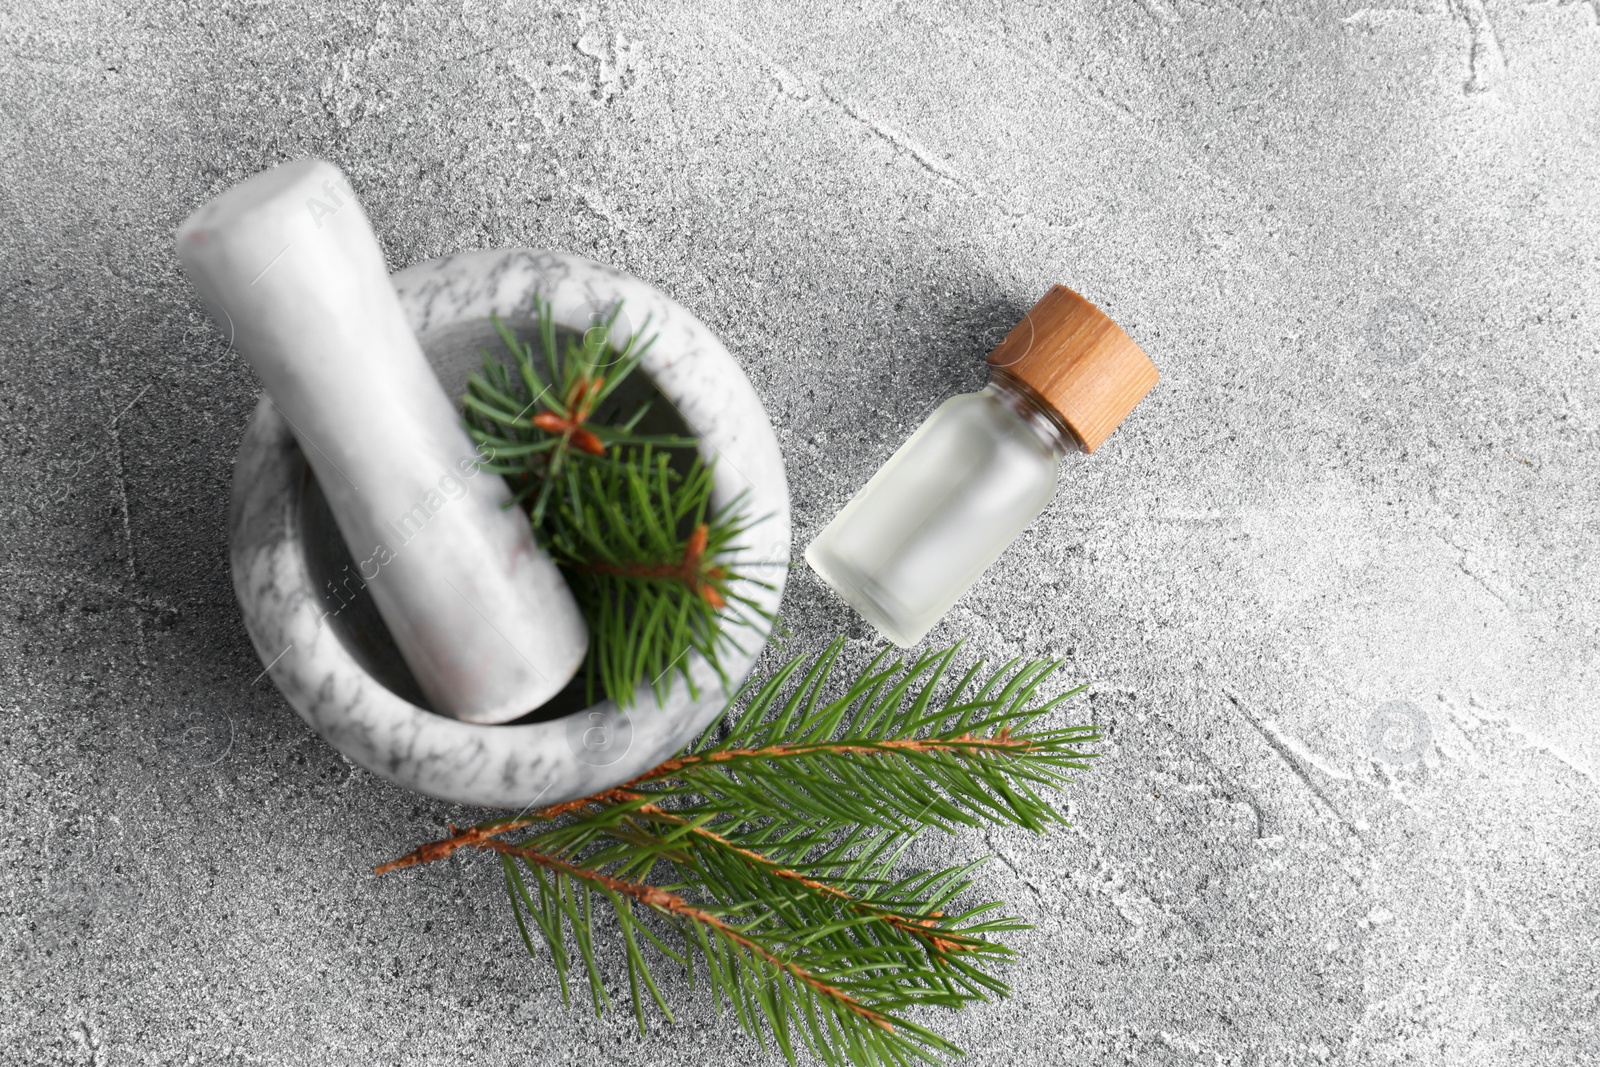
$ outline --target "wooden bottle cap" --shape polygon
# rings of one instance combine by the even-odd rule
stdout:
[[[1026,387],[1058,415],[1086,452],[1093,452],[1157,383],[1160,373],[1135,342],[1107,315],[1082,296],[1065,286],[1055,285],[986,357],[992,369]]]

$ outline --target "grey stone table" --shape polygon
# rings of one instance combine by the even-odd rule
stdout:
[[[995,831],[929,845],[955,858],[994,853],[979,883],[1030,921],[1011,999],[938,1022],[981,1064],[1588,1064],[1600,1059],[1600,747],[1593,728],[1600,668],[1600,3],[1491,0],[848,5],[830,12],[741,4],[710,15],[694,4],[368,5],[337,14],[266,5],[44,3],[0,13],[0,1062],[25,1064],[663,1064],[756,1062],[752,1045],[676,986],[682,1022],[639,1037],[629,1016],[562,1009],[546,964],[522,955],[493,864],[475,856],[381,880],[369,868],[473,813],[412,796],[349,765],[311,734],[260,674],[228,588],[225,524],[231,461],[258,387],[206,321],[170,250],[174,227],[201,200],[277,160],[324,155],[350,174],[395,267],[479,246],[558,247],[619,266],[667,290],[722,336],[773,414],[793,487],[795,546],[802,546],[935,402],[981,381],[980,356],[1052,281],[1073,285],[1116,315],[1163,369],[1165,382],[929,640],[967,639],[970,656],[1061,653],[1093,691],[1072,710],[1109,730],[1108,759],[1069,794],[1075,829],[1047,838]],[[802,569],[786,590],[786,619],[803,648],[845,630],[854,662],[875,650],[871,636]]]

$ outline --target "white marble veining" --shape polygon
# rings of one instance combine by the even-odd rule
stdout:
[[[327,624],[328,598],[308,563],[301,512],[309,477],[306,462],[282,416],[264,398],[249,424],[236,462],[231,518],[232,576],[247,628],[269,674],[296,711],[330,743],[358,764],[420,793],[460,803],[515,808],[576,798],[635,776],[680,749],[715,717],[726,701],[712,667],[693,653],[698,700],[676,678],[663,706],[645,688],[626,713],[609,701],[547,722],[483,726],[449,719],[403,698],[363,667],[336,628]],[[766,516],[745,535],[738,559],[774,587],[744,590],[771,612],[777,610],[789,557],[790,526],[787,484],[777,441],[759,399],[729,352],[690,312],[638,278],[580,257],[548,251],[498,250],[464,254],[409,267],[392,278],[408,320],[449,394],[458,394],[492,313],[514,324],[528,322],[538,295],[550,300],[558,324],[581,332],[622,302],[617,334],[641,330],[656,336],[640,367],[698,437],[704,458],[715,463],[714,504],[722,507],[744,492],[751,515]],[[766,633],[740,630],[735,634],[746,651],[729,650],[724,664],[735,685],[747,675]]]

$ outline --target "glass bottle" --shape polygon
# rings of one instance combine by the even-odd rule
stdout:
[[[1157,369],[1124,331],[1089,301],[1066,287],[1054,286],[988,355],[992,381],[983,391],[954,397],[942,403],[806,549],[805,558],[815,572],[881,634],[900,647],[915,645],[1050,502],[1056,489],[1060,461],[1070,453],[1092,453],[1159,380]]]

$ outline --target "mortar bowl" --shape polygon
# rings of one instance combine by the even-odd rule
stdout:
[[[696,694],[676,674],[659,702],[646,683],[626,710],[609,699],[587,703],[581,677],[555,700],[511,724],[488,725],[459,722],[431,710],[356,576],[357,570],[287,422],[264,395],[247,426],[235,464],[230,515],[231,572],[245,626],[268,675],[295,711],[323,738],[356,764],[417,793],[460,804],[521,810],[582,797],[634,778],[679,751],[709,725],[726,705],[727,693],[712,665],[697,652],[687,654]],[[553,251],[510,249],[465,253],[408,267],[392,277],[410,324],[448,395],[458,398],[486,352],[506,353],[489,317],[496,316],[521,336],[530,338],[538,300],[548,301],[557,328],[579,334],[615,317],[610,335],[619,346],[634,333],[653,338],[627,388],[654,401],[642,431],[690,433],[714,472],[713,507],[728,507],[736,498],[756,521],[727,562],[771,588],[745,580],[736,591],[775,615],[789,561],[790,517],[787,484],[777,441],[764,407],[731,354],[692,314],[643,280],[581,257]],[[730,688],[745,680],[769,634],[766,626],[728,628],[735,643],[721,657]]]

